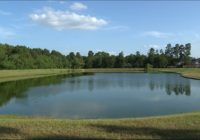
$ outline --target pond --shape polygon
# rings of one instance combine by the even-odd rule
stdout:
[[[200,109],[200,80],[186,79],[177,74],[155,73],[94,73],[94,74],[74,76],[54,76],[50,77],[33,79],[2,83],[0,85],[0,114],[28,115],[33,116],[43,116],[61,118],[70,118],[74,119],[79,118],[116,118],[139,117],[159,115],[171,114],[196,111]]]

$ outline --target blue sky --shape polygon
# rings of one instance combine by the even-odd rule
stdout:
[[[32,48],[46,48],[52,50],[54,49],[66,54],[72,51],[77,52],[81,52],[81,54],[86,55],[89,50],[98,51],[105,51],[116,54],[122,51],[126,54],[134,53],[139,51],[145,54],[151,46],[157,49],[165,48],[167,43],[178,43],[183,44],[188,43],[192,43],[192,56],[200,57],[200,20],[199,16],[200,12],[200,2],[196,1],[189,2],[183,1],[140,1],[90,1],[50,1],[31,1],[27,2],[23,1],[0,1],[0,42],[4,43],[25,45]]]

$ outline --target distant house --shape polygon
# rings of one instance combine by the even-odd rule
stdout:
[[[193,58],[191,61],[191,64],[187,65],[183,65],[184,68],[200,68],[200,58],[198,59]],[[182,63],[177,63],[180,64]]]
[[[183,67],[183,62],[178,62],[176,65],[176,67]]]
[[[193,68],[194,67],[199,68],[200,66],[200,59],[193,59],[191,64]]]
[[[194,64],[195,65],[199,65],[200,64],[199,61],[195,61]]]

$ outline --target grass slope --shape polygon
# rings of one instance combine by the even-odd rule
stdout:
[[[59,119],[37,118],[22,117],[6,116],[0,116],[0,138],[3,139],[50,139],[48,138],[57,139],[196,139],[200,138],[200,113],[188,113],[190,114],[178,115],[174,115],[162,117],[154,117],[135,119],[114,119],[92,120],[75,120]]]
[[[143,69],[133,68],[127,69],[121,68],[123,69],[114,68],[110,68],[112,69],[40,69],[22,70],[0,70],[0,82],[12,81],[17,80],[27,79],[32,78],[36,78],[40,77],[56,75],[67,74],[75,73],[88,72],[143,72]]]
[[[31,69],[29,70],[0,70],[0,82],[2,82],[18,80],[33,78],[43,77],[46,76],[59,75],[63,74],[78,73],[85,71],[81,69],[74,70],[70,69]]]
[[[181,74],[183,77],[189,78],[196,79],[200,80],[200,68],[161,68],[159,69],[154,69],[154,71],[165,72],[169,72]]]

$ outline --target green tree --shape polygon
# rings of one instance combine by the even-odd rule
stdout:
[[[117,55],[119,56],[116,56],[115,67],[118,68],[123,68],[125,65],[125,60],[123,52],[121,52]]]
[[[187,43],[185,46],[184,53],[184,64],[188,65],[189,64],[191,63],[191,57],[190,59],[191,51],[191,43]]]
[[[94,53],[91,51],[89,51],[88,54],[88,56],[85,61],[85,67],[88,68],[92,68],[93,67]]]
[[[148,62],[152,65],[154,65],[155,53],[155,49],[154,48],[150,48],[148,55]]]

